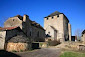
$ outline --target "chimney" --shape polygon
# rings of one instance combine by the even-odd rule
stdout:
[[[24,15],[23,18],[23,22],[26,22],[26,18],[27,19],[30,17],[28,15]]]

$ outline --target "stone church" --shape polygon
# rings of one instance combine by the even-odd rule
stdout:
[[[28,15],[24,15],[23,17],[19,15],[16,16],[12,17],[11,17],[7,20],[4,22],[4,27],[2,28],[0,28],[0,49],[8,48],[11,49],[9,48],[13,49],[11,48],[15,49],[14,47],[17,47],[16,49],[19,48],[20,50],[20,48],[16,46],[18,46],[18,42],[20,46],[24,45],[25,46],[27,46],[26,42],[27,43],[30,41],[26,38],[30,38],[32,42],[39,42],[44,41],[45,37],[45,31],[43,27],[39,24],[34,21],[30,20],[29,16]],[[21,45],[20,44],[21,42],[23,44]],[[4,45],[7,44],[6,46]],[[11,43],[13,44],[10,44]],[[26,50],[26,47],[25,48]]]
[[[70,40],[71,42],[71,24],[70,24],[68,19],[64,14],[57,11],[45,17],[44,18],[44,29],[46,30],[45,34],[46,32],[46,37],[51,39],[52,40],[57,40],[61,41],[61,42]]]

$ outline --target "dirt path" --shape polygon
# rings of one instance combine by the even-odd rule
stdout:
[[[61,50],[57,48],[43,48],[41,49],[32,51],[28,52],[30,51],[18,53],[16,54],[22,57],[59,57]]]

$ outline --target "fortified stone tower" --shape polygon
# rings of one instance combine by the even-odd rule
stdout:
[[[61,42],[69,40],[69,38],[71,38],[71,25],[69,24],[69,21],[68,18],[64,14],[57,11],[47,16],[47,17],[44,17],[44,29],[46,30],[46,35],[47,35],[47,37],[50,37],[51,38],[51,40],[60,40]],[[69,25],[68,25],[69,24]]]

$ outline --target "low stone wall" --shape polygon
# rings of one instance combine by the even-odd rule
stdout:
[[[85,45],[79,45],[79,50],[81,51],[85,51]]]
[[[28,44],[26,43],[7,43],[7,47],[6,50],[9,51],[19,51],[17,52],[22,51],[28,50]]]
[[[81,51],[85,51],[85,44],[81,42],[74,42],[70,41],[72,42],[64,42],[61,44],[55,47],[60,48],[63,50],[68,50]]]

